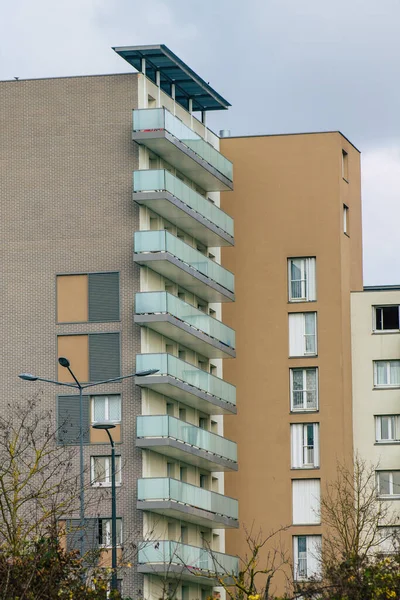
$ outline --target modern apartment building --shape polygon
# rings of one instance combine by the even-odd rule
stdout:
[[[362,291],[361,205],[359,152],[340,132],[227,138],[221,141],[221,151],[235,164],[235,190],[228,195],[223,193],[221,207],[229,209],[235,221],[235,248],[223,249],[223,265],[236,273],[236,304],[223,306],[223,320],[237,331],[237,359],[226,363],[224,373],[238,390],[238,415],[233,419],[226,417],[225,434],[239,444],[239,472],[233,476],[226,474],[225,493],[239,499],[241,529],[227,532],[226,547],[229,553],[244,556],[246,552],[245,530],[262,531],[265,536],[280,527],[289,527],[273,542],[285,549],[293,565],[295,580],[305,580],[317,572],[317,556],[324,530],[319,513],[320,498],[327,482],[336,476],[337,461],[351,463],[353,457],[350,310],[350,291]],[[285,576],[281,572],[274,581],[279,594],[285,591]]]
[[[0,163],[2,168],[0,237],[3,270],[2,303],[2,407],[42,390],[42,406],[53,407],[59,424],[65,424],[58,443],[76,445],[80,442],[78,395],[54,393],[54,387],[17,381],[17,374],[26,371],[68,383],[69,372],[57,365],[57,357],[66,356],[80,382],[92,382],[155,368],[156,374],[96,388],[83,398],[85,483],[100,491],[98,504],[85,510],[85,545],[102,549],[102,564],[109,564],[110,530],[110,449],[105,432],[92,429],[93,424],[107,420],[116,425],[113,434],[118,449],[117,538],[122,564],[118,574],[125,595],[159,599],[169,593],[184,600],[208,597],[214,582],[210,574],[217,570],[236,571],[238,559],[225,553],[225,529],[238,528],[238,502],[224,493],[224,472],[237,471],[236,444],[224,437],[223,416],[236,414],[235,387],[222,378],[222,359],[235,357],[235,331],[221,322],[221,304],[234,301],[234,275],[220,264],[221,247],[233,245],[233,219],[220,208],[220,193],[233,188],[232,162],[219,150],[220,139],[205,126],[207,111],[228,109],[229,104],[165,46],[115,48],[116,52],[140,73],[0,82]],[[67,547],[71,547],[73,537],[67,534]]]
[[[354,449],[365,462],[368,469],[372,466],[376,469],[376,483],[379,496],[388,502],[389,513],[385,525],[382,529],[382,536],[389,548],[391,543],[390,534],[397,532],[396,539],[400,531],[399,525],[400,473],[399,451],[400,437],[400,414],[399,399],[400,377],[400,324],[399,320],[400,298],[400,286],[367,286],[364,291],[351,294],[353,389]]]

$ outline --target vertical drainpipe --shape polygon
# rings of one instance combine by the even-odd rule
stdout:
[[[142,57],[141,62],[141,71],[144,76],[143,83],[143,108],[148,108],[147,91],[146,68],[146,59]]]
[[[158,109],[159,108],[161,107],[161,96],[160,77],[160,71],[156,71],[156,77],[157,95],[157,101],[156,105]]]

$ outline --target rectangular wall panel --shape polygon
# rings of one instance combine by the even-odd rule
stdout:
[[[320,479],[305,479],[303,480],[292,480],[292,487],[293,515],[293,524],[316,524],[320,523]]]
[[[71,368],[79,381],[82,382],[89,382],[89,343],[87,335],[65,335],[63,336],[58,336],[57,340],[58,348],[57,347],[58,357],[66,357],[70,362]],[[58,365],[58,380],[64,382],[72,382],[74,381],[67,369]]]
[[[57,322],[61,323],[78,322],[86,322],[88,319],[88,279],[87,275],[61,275],[57,277]]]
[[[119,288],[119,273],[112,273],[92,273],[88,275],[89,283],[89,296],[88,300],[89,310],[89,322],[118,321],[120,317]]]
[[[57,399],[57,417],[58,441],[60,444],[73,445],[79,445],[80,441],[80,407],[79,394],[68,396],[59,396]],[[83,396],[83,406],[82,417],[83,429],[83,440],[85,444],[89,443],[89,396]]]
[[[99,381],[120,376],[120,333],[101,333],[99,334],[89,334],[89,372],[90,382]]]

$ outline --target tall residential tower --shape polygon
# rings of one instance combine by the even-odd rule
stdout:
[[[96,388],[83,398],[85,483],[99,489],[99,503],[86,509],[85,545],[101,549],[103,565],[109,563],[110,529],[110,470],[109,447],[105,433],[91,428],[97,422],[112,421],[118,452],[117,528],[119,555],[126,566],[119,569],[124,595],[158,599],[168,590],[186,600],[207,597],[214,582],[210,575],[216,567],[230,571],[237,569],[237,559],[225,553],[224,529],[238,527],[238,502],[224,494],[224,472],[237,470],[236,444],[223,437],[223,415],[236,413],[235,387],[222,379],[222,359],[235,357],[235,332],[221,322],[221,303],[234,301],[234,276],[220,264],[220,247],[233,245],[233,220],[219,208],[219,192],[233,189],[232,164],[219,150],[219,138],[204,125],[207,111],[226,109],[229,104],[165,46],[152,46],[115,48],[116,52],[141,73],[0,82],[0,161],[2,168],[1,202],[2,312],[2,409],[35,391],[15,378],[21,370],[68,382],[68,372],[57,364],[57,356],[66,356],[81,382],[96,381],[154,368],[158,374]],[[58,443],[78,445],[80,436],[78,396],[58,394],[44,385],[42,405],[54,408],[59,424],[65,424]],[[74,537],[67,534],[67,547],[71,547]]]

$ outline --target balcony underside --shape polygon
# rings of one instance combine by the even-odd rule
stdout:
[[[134,192],[133,197],[135,202],[146,207],[173,223],[179,228],[201,242],[208,247],[213,247],[230,246],[234,245],[234,238],[228,233],[219,228],[210,221],[184,203],[167,191],[159,192]]]
[[[207,414],[213,414],[217,415],[226,414],[237,414],[236,406],[184,382],[169,375],[153,375],[146,377],[135,377],[135,384],[141,387],[152,389],[158,393],[181,402]]]
[[[181,565],[173,564],[169,563],[160,563],[138,564],[137,569],[138,572],[143,574],[158,575],[164,579],[165,577],[190,582],[204,586],[212,587],[216,585],[217,580],[211,573],[205,570],[203,572],[200,568]]]
[[[233,189],[233,183],[210,164],[187,146],[164,129],[153,131],[134,131],[131,138],[140,145],[144,145],[194,182],[205,191],[229,191]]]
[[[198,467],[210,471],[220,472],[225,471],[237,471],[238,467],[237,463],[222,457],[218,456],[207,451],[172,438],[167,438],[163,437],[157,438],[138,438],[136,441],[136,446],[143,449],[150,449],[155,452]]]
[[[201,298],[208,302],[217,303],[230,301],[234,301],[234,293],[215,282],[177,258],[167,252],[144,252],[144,253],[134,253],[134,261],[138,264],[149,268],[176,283]]]
[[[169,338],[202,355],[211,358],[234,358],[236,355],[235,350],[206,334],[192,327],[181,320],[169,314],[156,314],[134,315],[134,321],[135,323],[149,328]]]
[[[238,528],[239,524],[238,520],[214,513],[178,502],[170,500],[147,500],[147,501],[137,501],[137,509],[154,513],[179,520],[183,520],[197,525],[209,528]]]

